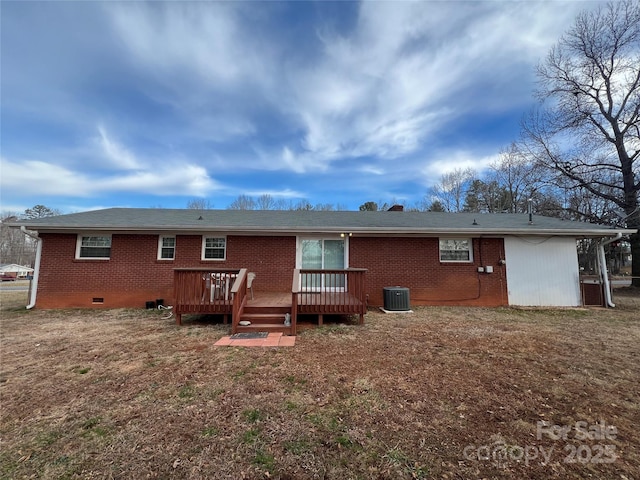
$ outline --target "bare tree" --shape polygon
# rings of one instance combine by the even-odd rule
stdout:
[[[431,188],[431,197],[433,197],[433,202],[437,200],[444,209],[449,212],[460,212],[463,208],[465,198],[468,189],[471,183],[476,177],[476,172],[471,168],[458,168],[450,172],[442,175],[439,182]]]
[[[294,205],[292,200],[290,199],[278,198],[280,199],[275,200],[274,210],[288,210],[290,211],[295,209]]]
[[[488,176],[492,180],[496,181],[498,185],[506,191],[506,201],[505,210],[509,213],[513,213],[526,212],[528,199],[533,197],[533,192],[541,190],[544,186],[544,179],[540,168],[534,162],[530,161],[514,142],[508,148],[501,151],[498,159],[489,165],[490,171]]]
[[[59,210],[49,208],[43,205],[37,205],[28,209],[21,215],[14,212],[3,212],[0,215],[0,263],[13,263],[26,266],[34,266],[36,245],[32,238],[23,234],[18,228],[12,227],[12,223],[16,222],[21,219],[30,219],[43,218],[61,214]]]
[[[580,189],[606,201],[610,209],[617,208],[624,210],[626,226],[633,228],[640,228],[640,210],[638,206],[638,193],[640,189],[640,170],[638,159],[640,152],[640,4],[635,0],[613,1],[603,8],[578,14],[574,24],[550,52],[538,70],[540,85],[537,94],[542,102],[542,108],[526,121],[523,128],[528,152],[542,165],[552,170],[569,183],[569,188]],[[635,233],[630,239],[633,260],[632,271],[634,286],[640,286],[640,234]]]
[[[319,203],[313,206],[313,210],[318,211],[335,211],[337,207],[333,204],[329,203]]]
[[[310,211],[314,209],[313,207],[308,200],[304,199],[296,203],[294,207],[294,210],[303,211]]]
[[[256,209],[256,201],[250,196],[242,194],[237,197],[229,206],[228,209],[235,210],[252,210]]]
[[[11,227],[11,224],[19,220],[18,215],[14,212],[3,212],[0,217],[0,263],[12,263],[31,266],[33,262],[34,255],[33,242],[31,238],[24,235],[19,229]]]
[[[187,209],[205,210],[214,208],[213,204],[207,199],[198,198],[194,198],[187,202]]]
[[[256,208],[259,210],[275,210],[277,205],[275,199],[269,194],[263,194],[258,197],[256,204]]]

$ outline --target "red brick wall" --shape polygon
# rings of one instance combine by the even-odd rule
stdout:
[[[503,239],[479,238],[473,239],[473,263],[440,263],[439,258],[439,238],[375,238],[351,237],[349,266],[367,268],[366,283],[370,305],[383,306],[383,288],[390,286],[408,287],[411,305],[469,305],[488,306],[507,305],[506,275],[505,268],[497,263],[504,256]],[[480,266],[492,265],[494,269],[494,274],[478,273],[476,269]]]
[[[201,261],[201,235],[177,235],[175,261],[157,261],[158,235],[112,235],[111,260],[75,260],[76,234],[52,234],[42,233],[43,244],[37,302],[38,308],[93,307],[144,307],[146,301],[162,298],[167,305],[173,303],[173,268],[210,266],[214,268],[247,269],[257,274],[254,284],[254,291],[290,291],[296,255],[296,239],[292,236],[267,237],[227,236],[226,261]],[[375,238],[351,237],[350,241],[349,264],[353,267],[368,268],[366,282],[370,305],[383,305],[383,287],[397,285],[410,288],[411,305],[478,305],[491,306],[507,304],[506,282],[504,268],[497,263],[504,255],[503,239],[474,239],[474,264],[439,263],[438,238]],[[479,265],[493,265],[493,274],[481,274],[476,271]],[[92,303],[93,298],[103,298],[104,302],[98,306]]]
[[[178,267],[247,268],[257,274],[254,284],[254,291],[287,291],[291,289],[293,270],[295,266],[295,237],[253,237],[227,236],[227,259],[223,261],[201,261],[201,235],[177,235],[175,261],[157,260],[158,235],[112,235],[111,260],[75,260],[77,234],[43,234],[42,253],[37,301],[37,308],[91,307],[145,307],[145,302],[162,298],[167,305],[173,303],[173,269]],[[96,305],[91,301],[95,298],[104,298],[104,304]]]

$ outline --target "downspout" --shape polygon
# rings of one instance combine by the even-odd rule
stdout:
[[[29,310],[35,306],[36,302],[39,274],[41,257],[42,245],[42,239],[36,234],[34,234],[27,230],[25,226],[21,226],[22,233],[36,240],[37,244],[36,249],[36,256],[34,268],[34,276],[32,282],[31,295],[29,300],[29,304],[25,308]]]
[[[615,305],[612,300],[611,296],[611,292],[607,269],[606,263],[606,259],[604,250],[604,246],[618,240],[622,237],[622,233],[617,233],[615,237],[604,240],[598,243],[598,261],[600,268],[600,273],[603,279],[604,285],[604,291],[605,299],[607,306],[608,306],[614,309]]]

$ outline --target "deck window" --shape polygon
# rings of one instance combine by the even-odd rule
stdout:
[[[226,256],[226,238],[224,237],[203,236],[202,251],[202,260],[225,260]]]
[[[445,239],[441,238],[439,241],[440,262],[472,262],[472,240],[467,238],[463,239],[450,239],[452,238]]]
[[[76,250],[76,258],[81,259],[96,259],[107,260],[110,258],[111,244],[111,235],[78,235]]]
[[[175,258],[176,236],[159,236],[158,257],[159,260],[174,260]]]

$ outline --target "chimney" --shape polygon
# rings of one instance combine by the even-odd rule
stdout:
[[[392,206],[387,210],[390,211],[403,211],[405,206],[397,204]]]

